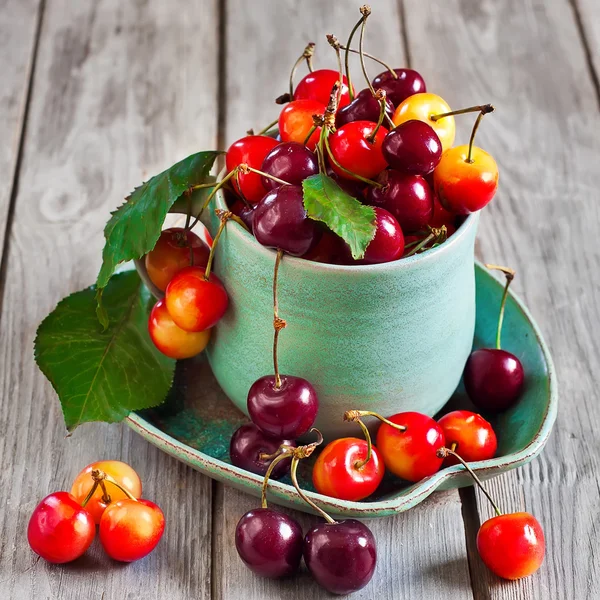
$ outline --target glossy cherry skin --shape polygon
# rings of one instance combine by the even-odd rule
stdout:
[[[301,185],[302,181],[308,177],[317,174],[319,170],[316,154],[302,144],[297,142],[283,142],[277,146],[266,156],[261,169],[262,171],[293,185]],[[268,190],[272,190],[282,185],[274,180],[267,177],[262,178],[263,186]]]
[[[153,250],[148,253],[145,258],[145,264],[148,275],[153,283],[163,292],[171,280],[182,268],[192,265],[205,267],[208,260],[209,250],[199,237],[192,232],[178,227],[174,227],[162,231],[160,236]]]
[[[473,403],[480,409],[491,412],[500,412],[506,410],[516,403],[522,393],[524,381],[524,371],[520,360],[513,354],[501,349],[484,348],[473,351],[467,361],[463,377],[466,391]]]
[[[384,127],[380,127],[373,143],[367,140],[376,127],[375,123],[364,121],[353,121],[338,129],[328,138],[332,155],[341,166],[355,174],[370,179],[375,177],[388,166],[382,154],[382,144],[388,132]],[[346,179],[357,179],[337,167],[332,161],[331,168],[339,176]]]
[[[282,142],[296,142],[304,145],[306,139],[314,124],[313,119],[313,115],[323,115],[326,109],[326,105],[314,100],[296,100],[285,105],[280,114],[278,124],[280,134]],[[322,127],[318,127],[311,135],[306,144],[307,149],[314,150],[319,140]]]
[[[92,543],[96,532],[94,521],[90,513],[69,493],[63,491],[51,494],[44,498],[34,510],[28,525],[27,536],[29,544],[32,550],[47,561],[53,563],[64,563],[72,561],[83,555]]]
[[[424,178],[418,175],[403,174],[393,169],[389,169],[382,172],[378,177],[376,182],[383,184],[384,188],[370,187],[368,192],[367,199],[368,204],[385,209],[395,217],[404,233],[410,233],[423,230],[430,221],[433,214],[433,193]]]
[[[307,74],[298,84],[294,92],[294,100],[310,100],[317,101],[326,106],[328,105],[333,86],[339,79],[339,72],[328,69],[320,69]],[[346,76],[343,76],[341,92],[338,105],[338,109],[348,105],[350,101],[349,92]]]
[[[420,93],[409,97],[400,104],[397,107],[392,120],[396,126],[411,120],[419,120],[424,122],[433,128],[439,139],[442,146],[442,153],[453,146],[455,135],[455,123],[454,116],[443,117],[435,121],[431,120],[430,116],[446,113],[451,111],[449,106],[439,95],[428,93]]]
[[[227,151],[226,156],[226,167],[228,172],[241,164],[246,164],[251,167],[260,170],[265,157],[279,142],[271,137],[260,135],[253,135],[242,138],[231,145]],[[248,202],[255,204],[263,197],[266,191],[262,183],[260,175],[251,172],[247,174],[239,174],[237,178],[233,178],[232,182],[235,190],[243,195]]]
[[[108,475],[112,476],[117,482],[134,496],[139,499],[142,494],[142,483],[136,471],[126,463],[114,460],[107,460],[92,463],[84,468],[76,477],[71,488],[71,494],[81,505],[95,483],[91,475],[92,470],[99,469]],[[100,523],[101,516],[108,505],[102,501],[104,495],[102,489],[98,487],[86,505],[86,509],[92,516],[96,524]],[[105,483],[112,502],[126,498],[128,496],[114,485]]]
[[[259,508],[250,511],[243,515],[237,525],[235,533],[235,543],[238,554],[248,568],[258,575],[270,578],[279,578],[292,575],[297,571],[302,557],[303,545],[303,534],[300,526],[295,519],[280,512],[267,508]]]
[[[381,73],[373,79],[372,84],[375,89],[381,89],[385,91],[388,99],[392,102],[394,106],[397,106],[410,96],[419,93],[426,92],[426,85],[421,75],[416,70],[402,68],[394,69],[398,77],[394,78],[391,72],[388,70]]]
[[[433,212],[432,217],[429,223],[430,226],[436,228],[446,225],[447,229],[451,226],[455,230],[456,215],[446,210],[440,203],[434,192],[433,207]]]
[[[159,351],[169,357],[177,360],[189,358],[195,356],[204,350],[208,344],[211,334],[210,329],[198,332],[185,331],[175,324],[167,309],[164,297],[155,303],[149,317],[148,328],[151,340]]]
[[[407,481],[416,482],[437,472],[441,466],[444,459],[437,456],[437,451],[446,444],[442,428],[429,416],[415,412],[404,412],[392,416],[387,419],[394,423],[405,426],[406,430],[402,432],[383,422],[378,431],[376,444],[383,457],[387,469],[399,477]]]
[[[295,447],[296,443],[292,440],[280,439],[265,435],[260,429],[250,422],[241,426],[236,430],[231,438],[229,452],[232,464],[251,472],[264,476],[272,460],[260,458],[261,454],[272,455],[283,445]],[[279,479],[288,473],[292,459],[279,461],[270,475],[270,479]]]
[[[126,499],[111,503],[103,513],[99,527],[99,536],[104,549],[111,558],[124,562],[130,562],[138,560],[144,557],[154,549],[162,537],[165,526],[165,519],[162,510],[153,502],[143,499],[137,500]]]
[[[423,176],[431,173],[440,161],[442,154],[442,147],[439,137],[430,125],[419,120],[409,120],[399,125],[387,134],[382,146],[383,154],[388,164],[393,168],[401,172]]]
[[[267,247],[279,248],[294,256],[302,256],[318,241],[320,232],[316,221],[308,218],[303,202],[303,194],[301,186],[283,185],[266,194],[254,211],[254,234],[258,242]]]
[[[511,580],[523,578],[537,571],[543,562],[545,553],[545,539],[541,525],[530,513],[520,512],[497,516],[486,521],[481,525],[476,540],[478,551],[483,561],[490,570],[500,577]]]
[[[379,101],[373,95],[369,89],[364,89],[356,96],[352,102],[339,110],[336,114],[336,127],[341,127],[349,122],[360,121],[369,121],[377,123],[380,115],[381,106]],[[391,119],[394,112],[394,105],[388,100],[386,100],[386,112]]]
[[[467,462],[487,460],[495,456],[497,448],[497,437],[490,423],[478,414],[464,410],[456,410],[445,415],[437,421],[443,431],[447,447],[451,448],[455,444],[454,451]],[[450,455],[445,460],[445,465],[453,465],[459,462],[454,456]]]
[[[296,439],[305,433],[313,426],[318,410],[319,403],[316,392],[311,384],[304,378],[287,375],[281,375],[281,386],[277,389],[274,375],[260,377],[251,387],[248,394],[247,403],[248,412],[253,423],[266,434],[281,439]]]
[[[329,443],[318,456],[313,468],[312,477],[315,488],[318,493],[344,500],[353,501],[359,501],[371,495],[377,488],[383,479],[385,468],[381,457],[377,449],[373,446],[370,460],[363,465],[362,462],[366,459],[368,450],[367,442],[363,439],[350,437],[335,440]]]
[[[362,262],[369,264],[389,262],[400,259],[404,251],[404,236],[401,228],[398,222],[394,216],[384,209],[375,207],[376,221],[376,230],[374,238],[368,245]]]
[[[465,215],[480,210],[491,201],[497,191],[499,175],[497,164],[491,155],[479,148],[473,146],[471,163],[467,162],[468,145],[453,147],[445,152],[434,172],[434,183],[435,191],[441,203],[445,209],[455,214]]]
[[[304,560],[309,570],[319,585],[331,593],[341,595],[352,593],[366,586],[373,576],[376,566],[377,554],[375,538],[367,526],[356,520],[350,519],[331,524],[323,522],[307,532],[304,542]]]
[[[253,231],[253,227],[254,211],[255,205],[248,206],[240,200],[234,203],[230,208],[230,209],[235,215],[239,216],[251,232]]]
[[[171,281],[167,287],[165,295],[166,307],[175,324],[186,331],[193,332],[204,331],[214,326],[225,314],[228,304],[228,295],[220,280],[211,272],[208,281],[204,277],[205,269],[200,267],[187,267],[178,273]]]

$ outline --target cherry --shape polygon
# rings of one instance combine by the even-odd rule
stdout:
[[[388,262],[400,259],[404,251],[404,238],[402,230],[396,218],[386,210],[382,208],[375,207],[376,223],[376,229],[374,237],[367,247],[363,260],[367,264]]]
[[[267,247],[280,248],[292,255],[300,256],[306,253],[318,240],[319,230],[315,221],[308,218],[303,202],[303,194],[301,186],[283,185],[266,194],[254,211],[254,234],[259,243]]]
[[[440,204],[439,200],[435,194],[433,194],[433,213],[429,225],[433,228],[438,228],[445,224],[447,228],[450,236],[450,229],[456,230],[455,224],[456,216],[448,211]],[[430,189],[432,185],[430,182]]]
[[[232,144],[227,151],[226,156],[226,169],[230,172],[241,164],[245,164],[259,170],[265,157],[279,142],[271,137],[260,135],[251,135],[240,139]],[[256,173],[248,172],[250,173],[239,173],[233,182],[234,187],[236,191],[245,197],[248,202],[255,204],[263,197],[266,191],[261,180],[261,176]]]
[[[161,509],[151,501],[143,499],[138,500],[127,498],[110,504],[103,513],[99,527],[99,536],[105,551],[113,559],[124,562],[130,562],[141,559],[152,551],[160,540],[164,531],[165,523],[164,515]]]
[[[255,205],[251,205],[249,206],[245,204],[240,200],[237,200],[230,208],[231,212],[236,215],[239,216],[248,228],[251,233],[253,231],[253,227],[254,211]]]
[[[307,532],[304,542],[304,560],[309,570],[319,585],[331,593],[343,595],[359,590],[368,584],[374,574],[377,556],[376,543],[373,534],[367,526],[353,519],[348,519],[340,522],[322,523]]]
[[[466,410],[456,410],[445,415],[437,421],[443,431],[446,443],[449,446],[467,462],[486,460],[494,457],[497,449],[497,440],[496,435],[490,423],[477,414]],[[453,455],[446,457],[446,465],[453,465],[459,462]]]
[[[365,183],[355,179],[347,179],[338,175],[332,168],[330,163],[327,163],[326,170],[327,175],[333,179],[340,188],[352,197],[360,199],[364,196]]]
[[[210,339],[211,329],[197,332],[190,332],[180,328],[173,320],[167,309],[165,298],[156,302],[149,316],[148,327],[150,338],[158,350],[168,357],[178,360],[195,356],[204,350]]]
[[[136,471],[126,463],[115,460],[106,460],[92,463],[84,468],[76,477],[71,488],[71,494],[79,504],[83,503],[94,485],[94,480],[91,474],[93,470],[99,469],[114,478],[120,486],[124,488],[136,498],[140,498],[142,494],[142,483]],[[97,525],[100,521],[101,517],[108,504],[103,500],[104,492],[100,487],[96,486],[96,489],[85,506]],[[117,501],[128,497],[126,493],[114,485],[110,491],[110,501]]]
[[[316,155],[303,144],[296,142],[284,142],[275,147],[264,159],[261,169],[262,171],[287,182],[294,185],[300,185],[305,178],[318,173],[319,169]],[[262,182],[265,189],[272,190],[282,185],[269,177],[263,177]]]
[[[410,120],[402,123],[387,134],[382,146],[383,154],[388,164],[393,168],[406,173],[418,175],[426,175],[432,172],[439,162],[442,155],[442,146],[438,135],[430,125],[420,120]]]
[[[495,349],[489,348],[478,349],[472,352],[467,361],[463,376],[466,392],[475,405],[482,409],[492,412],[498,412],[508,409],[518,400],[522,392],[524,381],[524,370],[520,361],[515,355],[501,349],[501,335],[505,306],[508,293],[508,288],[514,276],[514,270],[496,265],[485,265],[491,269],[501,270],[506,275],[506,281],[500,307]]]
[[[169,314],[177,326],[189,332],[199,332],[211,328],[222,318],[226,311],[228,304],[227,292],[218,278],[212,273],[205,280],[205,269],[200,267],[187,267],[178,273],[171,281],[167,287],[165,297],[166,307]]]
[[[426,87],[425,82],[421,75],[415,70],[402,68],[393,69],[398,78],[395,78],[389,70],[381,73],[372,80],[372,84],[375,89],[380,89],[385,91],[388,99],[396,106],[402,103],[405,99],[414,94],[426,92]]]
[[[296,100],[285,105],[280,114],[278,124],[280,136],[283,142],[297,142],[301,144],[306,144],[307,149],[314,150],[319,140],[321,131],[321,127],[317,127],[311,135],[310,133],[314,126],[313,115],[322,116],[326,109],[326,103],[318,102],[314,100]]]
[[[28,541],[32,550],[47,561],[53,563],[64,563],[72,561],[83,555],[92,543],[96,533],[94,521],[90,512],[81,506],[75,497],[67,492],[62,491],[51,494],[44,498],[34,510],[29,522],[27,532]]]
[[[348,264],[353,261],[349,247],[343,239],[329,229],[325,229],[316,245],[311,248],[307,253],[302,256],[304,259],[316,262],[332,264]]]
[[[380,102],[373,95],[369,89],[364,89],[346,106],[337,111],[336,118],[336,127],[339,128],[348,123],[356,121],[368,121],[377,123],[379,119],[381,108]],[[386,100],[386,114],[391,118],[394,112],[394,105],[388,100]]]
[[[382,144],[388,130],[380,126],[372,142],[369,138],[378,127],[375,123],[364,121],[353,121],[336,130],[327,140],[331,151],[333,171],[341,177],[348,179],[357,179],[352,174],[365,178],[370,179],[378,175],[387,165],[382,152]]]
[[[367,196],[368,204],[385,209],[395,217],[404,233],[410,233],[423,230],[433,217],[433,195],[429,186],[422,176],[403,174],[393,169],[389,169],[381,172],[376,181],[384,187],[370,187]]]
[[[435,121],[432,117],[450,112],[450,108],[446,102],[439,96],[429,93],[418,93],[407,98],[397,107],[393,117],[393,121],[396,126],[411,120],[419,120],[424,122],[433,128],[439,139],[442,146],[442,151],[451,148],[455,137],[455,121],[452,115],[439,118]]]
[[[293,100],[310,100],[319,102],[324,105],[328,104],[333,86],[339,79],[339,72],[328,69],[320,69],[307,74],[298,84],[294,92]],[[347,78],[343,76],[339,102],[339,108],[346,106],[350,103],[350,99]]]
[[[266,435],[253,424],[244,424],[238,428],[231,438],[229,451],[231,462],[236,466],[260,475],[265,475],[273,459],[272,455],[276,453],[281,446],[285,445],[293,448],[297,444],[292,440],[284,440],[272,437]],[[278,463],[271,474],[271,478],[278,479],[284,476],[289,470],[291,460],[285,460]],[[265,458],[260,455],[266,455],[270,458]]]
[[[208,261],[209,249],[196,234],[183,228],[173,227],[162,231],[160,236],[154,248],[145,257],[145,264],[148,275],[155,286],[163,292],[175,274],[185,267],[192,265],[205,267]]]

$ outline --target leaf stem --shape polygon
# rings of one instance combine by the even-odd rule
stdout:
[[[273,353],[273,358],[275,378],[275,386],[278,390],[281,386],[281,381],[278,362],[278,342],[280,330],[286,327],[286,321],[280,318],[278,312],[278,277],[279,267],[283,257],[284,251],[278,248],[277,252],[274,270],[273,285],[273,311],[274,317],[273,322],[274,330]]]
[[[508,289],[515,276],[515,270],[508,267],[492,264],[485,264],[485,267],[491,270],[498,270],[504,273],[506,277],[506,281],[503,292],[500,309],[496,337],[496,349],[501,349],[501,335],[506,304],[508,293]]]

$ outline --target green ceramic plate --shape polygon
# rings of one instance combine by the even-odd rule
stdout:
[[[158,409],[130,415],[127,420],[129,426],[162,450],[209,476],[256,496],[260,495],[262,477],[230,465],[228,452],[229,440],[236,427],[248,420],[229,401],[213,378],[208,364],[200,358],[178,363],[174,386],[167,402]],[[524,464],[540,453],[548,438],[557,414],[557,381],[549,352],[534,321],[521,301],[511,293],[507,304],[502,341],[503,347],[517,355],[523,363],[526,375],[526,386],[523,396],[517,405],[502,415],[488,417],[497,433],[499,445],[496,459],[471,464],[482,479],[489,478]],[[374,495],[363,502],[341,501],[314,493],[310,477],[311,462],[303,461],[299,470],[301,487],[309,491],[310,497],[333,515],[368,518],[387,516],[413,507],[435,491],[470,485],[472,481],[461,466],[449,467],[416,484],[409,484],[391,476],[387,477]],[[474,347],[493,346],[498,312],[503,285],[480,265],[476,265],[476,291],[477,314]],[[301,500],[287,479],[269,484],[269,498],[272,502],[310,512],[310,508]],[[442,412],[459,408],[474,409],[460,386]],[[356,424],[348,424],[348,435],[361,435]]]

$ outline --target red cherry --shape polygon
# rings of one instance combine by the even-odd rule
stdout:
[[[351,259],[350,251],[348,246],[342,238],[327,228],[322,234],[318,242],[305,254],[301,257],[305,259],[316,262],[331,264],[348,264]]]
[[[328,69],[320,69],[306,75],[298,84],[294,92],[294,100],[310,100],[317,101],[326,106],[329,102],[330,97],[334,84],[339,81],[339,72]],[[343,76],[342,86],[338,108],[342,108],[350,103],[349,90],[347,84],[347,78]]]
[[[374,208],[376,216],[376,230],[374,238],[367,247],[363,260],[364,263],[382,263],[397,260],[402,257],[404,250],[404,238],[402,230],[395,217],[383,208]]]
[[[385,470],[382,457],[373,445],[370,459],[366,461],[369,446],[365,440],[351,437],[335,440],[327,445],[319,455],[314,465],[312,477],[314,486],[318,493],[344,500],[353,501],[359,501],[369,496],[377,489],[383,478]]]
[[[429,225],[434,228],[439,228],[444,224],[448,229],[452,228],[454,233],[456,229],[454,224],[457,217],[452,213],[446,210],[440,203],[438,198],[434,193],[433,206],[433,212],[431,220],[429,221]]]
[[[329,143],[333,157],[341,166],[355,174],[371,180],[388,166],[382,151],[382,144],[388,132],[384,127],[380,127],[373,142],[367,139],[375,129],[377,124],[367,121],[355,121],[347,124],[338,129],[329,138]],[[341,177],[348,179],[357,179],[332,163],[332,170]]]
[[[160,540],[164,531],[165,523],[164,515],[161,509],[151,501],[143,499],[138,500],[124,499],[110,504],[104,512],[100,522],[99,531],[99,536],[105,551],[113,559],[125,562],[130,562],[141,559],[152,551]]]
[[[83,555],[89,547],[95,537],[95,526],[94,521],[90,513],[78,503],[74,496],[67,492],[62,491],[51,494],[44,498],[34,510],[29,522],[27,533],[28,542],[33,551],[49,562],[54,563],[64,563],[72,561]]]
[[[383,457],[386,467],[398,477],[412,482],[416,482],[437,472],[441,467],[443,458],[437,455],[437,451],[445,445],[445,439],[441,427],[429,416],[416,412],[403,412],[388,418],[392,423],[405,427],[403,432],[386,423],[382,423],[378,431],[376,445]]]
[[[530,513],[520,512],[497,516],[486,521],[481,525],[477,537],[477,547],[482,560],[490,570],[500,577],[506,579],[513,580],[528,576],[537,571],[543,562],[545,553],[545,539],[541,525]]]
[[[178,273],[171,281],[167,287],[165,295],[166,307],[175,324],[186,331],[193,332],[203,331],[212,327],[222,318],[226,311],[228,304],[227,292],[216,275],[210,273],[209,281],[205,279],[205,269],[200,267],[187,267]]]
[[[426,85],[421,75],[416,71],[410,69],[400,68],[394,69],[396,76],[396,79],[389,70],[381,73],[373,79],[372,84],[375,89],[381,89],[386,91],[387,97],[396,107],[410,96],[419,93],[426,92]]]
[[[285,105],[280,114],[278,123],[280,135],[283,142],[297,142],[301,144],[305,143],[306,139],[314,124],[313,119],[313,115],[317,115],[322,116],[326,109],[326,105],[314,100],[301,100],[293,101]],[[319,126],[311,135],[305,146],[310,150],[314,150],[319,140],[321,129]]]
[[[447,445],[468,462],[472,462],[490,459],[495,455],[497,448],[497,440],[496,435],[490,423],[477,414],[466,410],[456,410],[445,415],[437,421],[443,431]],[[450,455],[446,459],[446,465],[452,465],[460,463],[454,456]]]
[[[253,135],[242,138],[231,145],[226,154],[226,167],[229,172],[241,164],[246,164],[251,167],[256,169],[260,169],[264,159],[267,155],[279,142],[273,138],[267,136],[257,135]],[[266,192],[261,180],[261,176],[251,172],[247,174],[239,174],[238,178],[234,177],[232,181],[237,192],[242,194],[249,202],[255,204],[263,197]],[[236,179],[239,178],[239,188]]]

